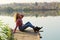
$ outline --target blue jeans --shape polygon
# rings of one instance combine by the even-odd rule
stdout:
[[[19,27],[20,32],[21,31],[24,30],[29,27],[34,28],[34,26],[29,22],[28,22],[24,25]]]

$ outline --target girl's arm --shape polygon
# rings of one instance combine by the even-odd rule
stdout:
[[[19,25],[19,20],[16,21],[16,26],[13,32],[14,33],[15,33],[17,28]]]
[[[16,26],[13,32],[14,34],[16,32],[17,26]]]

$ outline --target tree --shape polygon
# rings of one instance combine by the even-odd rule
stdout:
[[[35,5],[38,6],[38,2],[35,2]]]
[[[29,8],[24,8],[23,11],[26,12],[30,12],[32,10]]]
[[[9,7],[5,8],[5,11],[8,13],[12,13],[13,12],[13,8]]]

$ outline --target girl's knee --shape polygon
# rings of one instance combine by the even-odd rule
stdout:
[[[29,23],[31,22],[26,22]]]
[[[30,24],[32,23],[28,22],[24,25],[32,25]]]
[[[32,23],[28,22],[26,23],[30,24]]]

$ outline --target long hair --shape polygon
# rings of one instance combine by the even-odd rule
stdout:
[[[15,13],[14,16],[15,23],[17,21],[19,13]]]
[[[18,18],[18,14],[19,15],[23,17],[25,16],[19,13],[15,13],[14,16],[15,23],[16,22]]]

